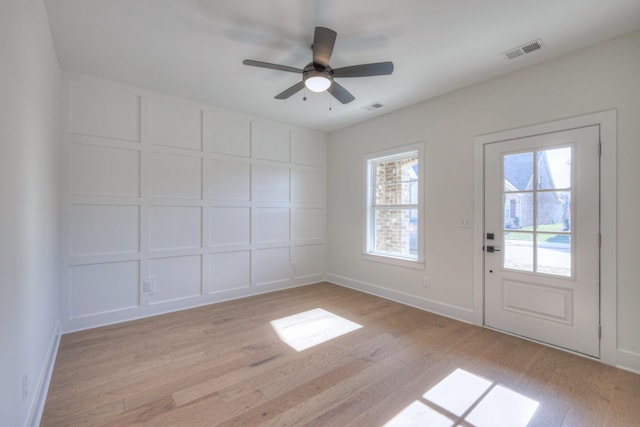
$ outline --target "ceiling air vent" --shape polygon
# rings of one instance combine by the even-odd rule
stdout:
[[[367,110],[372,111],[383,107],[383,104],[377,102],[370,105],[363,107]]]
[[[542,40],[538,40],[531,42],[518,47],[507,51],[501,54],[508,60],[512,60],[518,57],[531,53],[540,49],[544,46]]]

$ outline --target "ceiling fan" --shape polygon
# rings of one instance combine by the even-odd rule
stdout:
[[[306,87],[313,92],[320,92],[327,91],[344,105],[352,101],[356,98],[341,85],[334,80],[334,78],[366,77],[370,76],[389,75],[393,72],[394,66],[392,62],[385,62],[373,63],[342,67],[333,69],[329,64],[337,35],[336,31],[323,27],[315,27],[314,39],[311,47],[313,52],[313,60],[302,69],[294,67],[251,60],[244,60],[243,64],[252,66],[302,74],[302,80],[275,96],[276,99],[286,99]]]

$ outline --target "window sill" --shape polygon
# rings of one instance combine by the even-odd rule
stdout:
[[[410,260],[408,259],[389,256],[373,254],[369,253],[364,253],[362,256],[363,260],[368,261],[389,264],[397,266],[402,267],[410,268],[420,270],[424,270],[424,262],[421,260]]]

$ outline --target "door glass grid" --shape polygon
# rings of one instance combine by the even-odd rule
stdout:
[[[503,173],[503,268],[507,269],[568,277],[572,277],[572,261],[573,225],[571,208],[572,196],[572,186],[573,146],[563,146],[503,155],[502,169]]]

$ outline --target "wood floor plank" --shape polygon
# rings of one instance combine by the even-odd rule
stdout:
[[[610,400],[610,404],[608,408],[604,425],[608,427],[623,426],[629,426],[640,427],[640,404],[638,396],[640,396],[640,375],[617,369],[612,396]]]
[[[412,407],[448,418],[452,425],[471,426],[467,418],[496,386],[538,404],[528,426],[640,426],[640,376],[542,345],[432,314],[381,298],[326,283],[321,283],[65,335],[62,337],[41,426],[253,426],[380,426]],[[362,327],[299,352],[283,341],[270,322],[319,308],[356,323]],[[460,373],[489,385],[484,395],[473,396],[464,412],[457,415],[427,393]],[[462,384],[455,398],[466,389]]]
[[[372,363],[363,361],[358,359],[353,360],[309,381],[304,384],[278,396],[259,406],[219,425],[223,427],[244,426],[253,426],[265,423],[276,417],[286,411],[304,403],[328,388],[345,380],[372,365]]]

